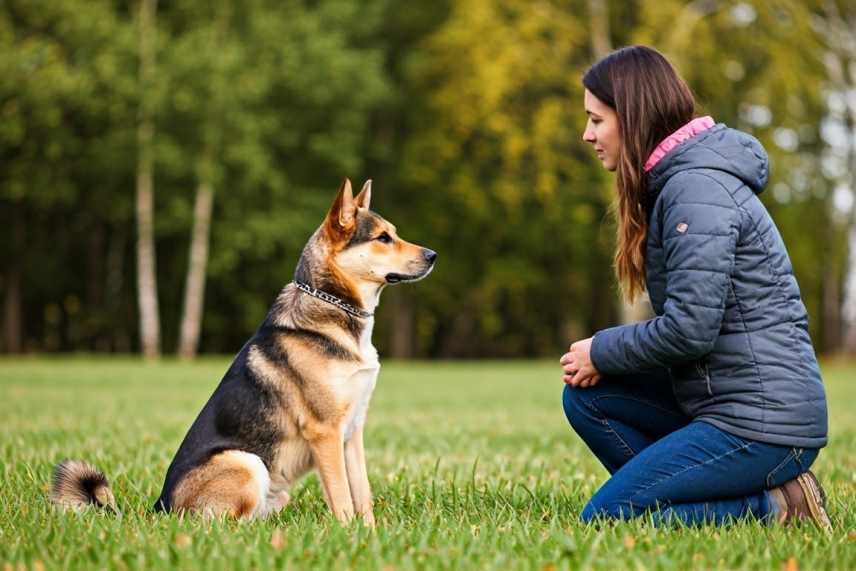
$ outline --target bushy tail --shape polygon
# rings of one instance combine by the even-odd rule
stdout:
[[[52,488],[50,499],[53,504],[63,508],[80,509],[90,505],[118,512],[113,494],[105,475],[96,468],[84,462],[73,460],[64,460],[55,467]]]

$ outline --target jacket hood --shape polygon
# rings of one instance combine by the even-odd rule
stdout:
[[[769,166],[768,156],[760,142],[750,135],[720,123],[681,143],[660,160],[647,174],[648,192],[653,199],[671,177],[681,171],[702,168],[720,170],[739,178],[758,195],[763,191],[768,180]]]

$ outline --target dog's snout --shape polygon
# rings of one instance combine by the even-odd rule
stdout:
[[[423,249],[423,255],[426,261],[430,262],[428,263],[433,263],[437,257],[437,253],[435,251],[428,249]]]

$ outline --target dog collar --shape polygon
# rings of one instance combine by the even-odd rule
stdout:
[[[314,297],[337,307],[348,313],[357,317],[366,318],[373,317],[374,314],[350,305],[339,298],[333,295],[318,289],[314,288],[303,282],[293,281],[298,289]]]

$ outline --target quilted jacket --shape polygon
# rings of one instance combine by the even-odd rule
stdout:
[[[603,375],[626,374],[648,369],[668,368],[677,402],[686,414],[744,438],[793,447],[819,448],[827,443],[827,410],[824,388],[808,330],[808,318],[786,249],[772,218],[758,198],[768,179],[768,156],[759,142],[745,133],[718,124],[676,146],[647,173],[650,215],[647,240],[646,285],[656,317],[643,322],[606,329],[595,333],[591,351],[592,363]]]

